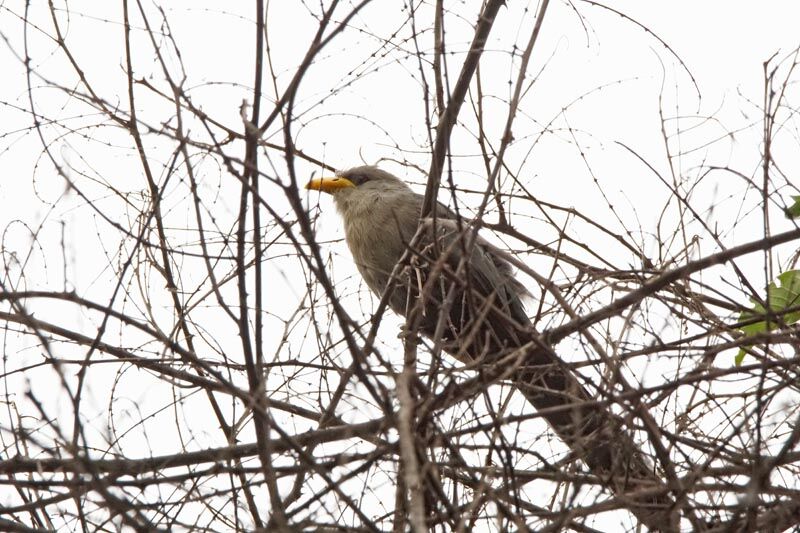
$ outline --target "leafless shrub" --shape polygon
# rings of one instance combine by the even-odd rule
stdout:
[[[800,519],[797,324],[777,316],[775,329],[745,338],[739,315],[767,297],[766,285],[796,265],[799,228],[782,213],[797,192],[797,49],[764,62],[762,101],[737,100],[744,118],[735,126],[706,111],[689,65],[661,37],[626,13],[592,2],[541,3],[535,10],[520,2],[262,2],[240,7],[123,0],[122,5],[56,2],[0,5],[4,51],[23,83],[1,101],[0,161],[5,158],[0,317],[3,321],[2,528],[14,531],[156,529],[325,531],[634,530],[636,494],[613,494],[507,382],[487,378],[422,341],[413,366],[404,366],[399,317],[380,311],[351,265],[332,204],[302,190],[309,176],[353,164],[338,154],[360,154],[418,185],[418,190],[481,222],[484,234],[518,259],[518,276],[535,294],[527,309],[539,334],[583,379],[596,404],[620,416],[663,483],[642,491],[669,496],[685,530],[770,531],[789,527]],[[636,49],[658,48],[661,87],[647,104],[657,118],[643,131],[614,132],[612,121],[640,108],[609,108],[641,88],[641,79],[584,79],[587,88],[561,86],[558,39],[544,34],[565,20],[584,28],[587,40],[604,42],[594,27],[612,17]],[[608,131],[584,130],[586,113],[607,114]],[[747,352],[741,366],[732,362],[740,348]]]

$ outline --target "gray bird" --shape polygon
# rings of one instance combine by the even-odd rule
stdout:
[[[622,431],[623,422],[605,407],[592,404],[592,397],[579,381],[575,373],[548,347],[541,345],[521,302],[529,292],[514,278],[512,268],[502,252],[479,236],[475,227],[441,204],[437,204],[435,217],[420,221],[424,198],[397,177],[374,166],[361,166],[338,173],[333,177],[310,180],[305,188],[330,193],[344,223],[346,241],[359,271],[370,289],[380,298],[389,287],[388,303],[392,310],[408,319],[406,327],[420,332],[461,361],[483,371],[494,370],[494,375],[510,379],[562,439],[615,494],[629,493],[644,488],[657,489],[661,482],[630,436]],[[651,530],[673,530],[672,500],[664,492],[654,495],[631,497],[626,505]]]

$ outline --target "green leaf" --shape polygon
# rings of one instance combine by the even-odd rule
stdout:
[[[769,317],[764,306],[752,298],[753,308],[740,313],[739,322],[748,322],[749,323],[738,328],[746,336],[752,336],[773,330],[783,325],[788,325],[800,321],[800,270],[791,270],[778,275],[779,287],[772,281],[767,288],[767,300],[771,312]],[[746,353],[744,347],[739,350],[734,361],[737,366],[741,364]],[[800,205],[800,195],[796,200]]]
[[[793,196],[791,197],[794,202],[794,204],[790,206],[785,209],[786,216],[789,218],[796,218],[800,217],[800,196]]]

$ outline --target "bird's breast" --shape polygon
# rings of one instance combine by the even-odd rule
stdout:
[[[364,202],[348,212],[343,212],[346,241],[358,268],[368,285],[375,292],[380,294],[385,288],[394,266],[401,258],[405,249],[407,239],[401,221],[394,214],[392,207],[381,201]]]

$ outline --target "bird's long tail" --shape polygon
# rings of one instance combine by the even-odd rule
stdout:
[[[626,498],[625,506],[649,529],[659,531],[678,531],[674,504],[663,481],[625,428],[624,419],[612,412],[605,402],[592,397],[579,381],[574,371],[548,348],[529,343],[522,364],[512,376],[513,382],[564,442],[588,467],[616,496]]]

